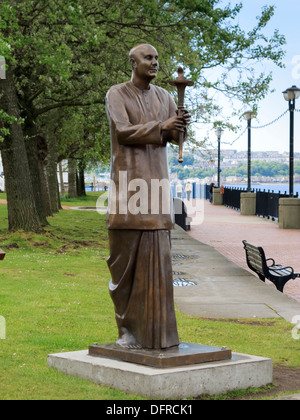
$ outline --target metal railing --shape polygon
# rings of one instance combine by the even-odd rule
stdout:
[[[280,192],[276,193],[273,191],[268,190],[268,191],[256,189],[251,191],[256,193],[256,215],[259,216],[270,218],[274,220],[278,219],[279,215],[279,198],[289,198],[290,196],[286,192],[282,193]],[[223,205],[234,209],[240,211],[240,197],[242,192],[247,192],[247,189],[230,187],[225,187],[224,190],[223,201]],[[205,192],[206,190],[206,194],[205,198],[209,199],[210,196],[209,191],[210,185],[206,185]],[[299,198],[298,193],[294,194],[294,198]]]
[[[225,187],[224,190],[223,200],[223,204],[228,207],[232,208],[239,211],[240,209],[240,197],[241,193],[248,191],[246,189],[236,188],[231,188]]]
[[[273,191],[264,191],[256,190],[256,215],[273,219],[273,220],[278,219],[279,215],[279,198],[289,198],[290,196],[286,193],[279,193],[281,192],[276,193]],[[293,197],[298,199],[298,193]]]

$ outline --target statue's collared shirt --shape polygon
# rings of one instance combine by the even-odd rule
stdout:
[[[106,110],[110,124],[111,142],[111,183],[110,187],[107,220],[107,229],[136,229],[141,230],[172,229],[174,225],[170,189],[167,156],[167,140],[171,141],[171,133],[162,132],[160,124],[176,114],[176,105],[170,94],[166,90],[151,84],[149,90],[140,90],[130,81],[125,83],[111,87],[106,96]]]

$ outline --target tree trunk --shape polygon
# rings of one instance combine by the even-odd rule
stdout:
[[[46,217],[51,216],[53,216],[52,209],[51,210],[50,194],[49,189],[47,172],[46,167],[46,163],[44,162],[39,161],[39,168],[41,184],[42,188],[41,192],[42,194],[43,206],[45,213]]]
[[[57,177],[56,178],[57,192],[57,196],[58,206],[59,210],[62,210],[61,200],[60,198],[59,185]]]
[[[26,126],[26,130],[25,145],[27,153],[27,157],[30,171],[34,197],[37,210],[41,225],[44,226],[49,225],[46,218],[47,214],[47,210],[44,201],[44,197],[42,191],[42,184],[40,175],[40,171],[38,157],[38,149],[36,131],[33,125],[29,127],[27,122]]]
[[[76,175],[77,161],[74,159],[69,158],[68,161],[68,197],[71,198],[75,198],[79,196],[77,194],[76,177],[77,179]]]
[[[61,196],[64,200],[66,196],[65,193],[64,183],[63,174],[62,161],[60,161],[59,164],[59,168],[60,184],[60,188]]]
[[[85,182],[84,175],[85,165],[82,160],[80,162],[79,160],[78,171],[78,195],[81,196],[86,196],[85,186]]]
[[[16,122],[9,126],[10,130],[10,134],[6,136],[1,146],[1,150],[7,196],[8,218],[9,230],[12,231],[20,230],[37,232],[41,230],[41,226],[36,207],[34,197],[26,151],[22,127],[20,123]],[[14,84],[13,75],[9,66],[6,73],[6,79],[0,79],[0,107],[8,114],[15,117],[19,121],[20,116],[17,97]]]
[[[40,172],[41,189],[44,211],[46,217],[53,216],[52,210],[51,208],[49,188],[48,182],[47,171],[47,158],[48,150],[46,141],[44,137],[38,136],[37,139],[38,154],[39,174]]]
[[[47,169],[48,181],[50,200],[51,209],[53,213],[59,212],[60,208],[60,203],[58,191],[57,167],[58,157],[58,153],[56,149],[56,143],[54,135],[49,133],[47,140],[48,149],[47,164]]]

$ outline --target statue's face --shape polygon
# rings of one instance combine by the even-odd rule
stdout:
[[[142,78],[152,79],[156,77],[158,70],[159,65],[158,62],[158,54],[155,48],[150,45],[145,44],[145,45],[138,46],[134,52],[133,69],[136,75]]]

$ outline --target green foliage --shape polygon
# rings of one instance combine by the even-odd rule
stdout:
[[[277,162],[257,161],[251,161],[251,171],[253,176],[277,177],[282,176],[287,176],[289,173],[289,168],[288,164],[281,163]],[[247,176],[248,171],[246,162],[245,164],[241,164],[236,168],[231,169],[225,168],[222,172],[222,176],[227,176],[234,175],[243,177]],[[300,169],[298,166],[298,170]]]
[[[176,166],[176,170],[178,166],[181,167],[178,164],[178,157],[174,155],[170,155],[169,158],[168,157],[170,167],[174,169],[174,166]],[[184,165],[193,165],[195,161],[194,156],[191,154],[185,154],[184,159]]]
[[[14,116],[10,115],[7,113],[2,109],[0,109],[0,142],[3,141],[4,137],[8,135],[10,131],[10,126],[15,123],[21,124],[23,123],[23,119],[21,118],[18,119]]]
[[[187,103],[197,121],[206,122],[219,118],[220,110],[213,98],[213,91],[223,92],[227,97],[235,98],[253,105],[268,92],[271,75],[256,75],[254,65],[263,59],[271,61],[276,65],[282,66],[284,37],[276,31],[268,38],[263,32],[274,13],[274,6],[264,6],[255,27],[247,33],[240,28],[236,20],[243,4],[223,6],[219,0],[172,0],[168,2],[153,0],[115,0],[111,1],[83,0],[64,1],[60,0],[27,0],[26,2],[2,1],[0,5],[0,52],[13,67],[23,117],[41,125],[44,133],[54,130],[59,140],[62,155],[74,155],[74,150],[88,161],[93,155],[106,161],[109,155],[108,130],[104,107],[105,94],[110,86],[128,79],[131,72],[128,60],[128,52],[133,45],[143,42],[153,43],[159,51],[161,71],[156,83],[160,84],[171,77],[178,64],[182,64],[195,82],[195,89],[188,94]],[[65,111],[55,115],[54,122],[48,111],[61,108]],[[220,69],[214,81],[208,74],[213,68]]]

